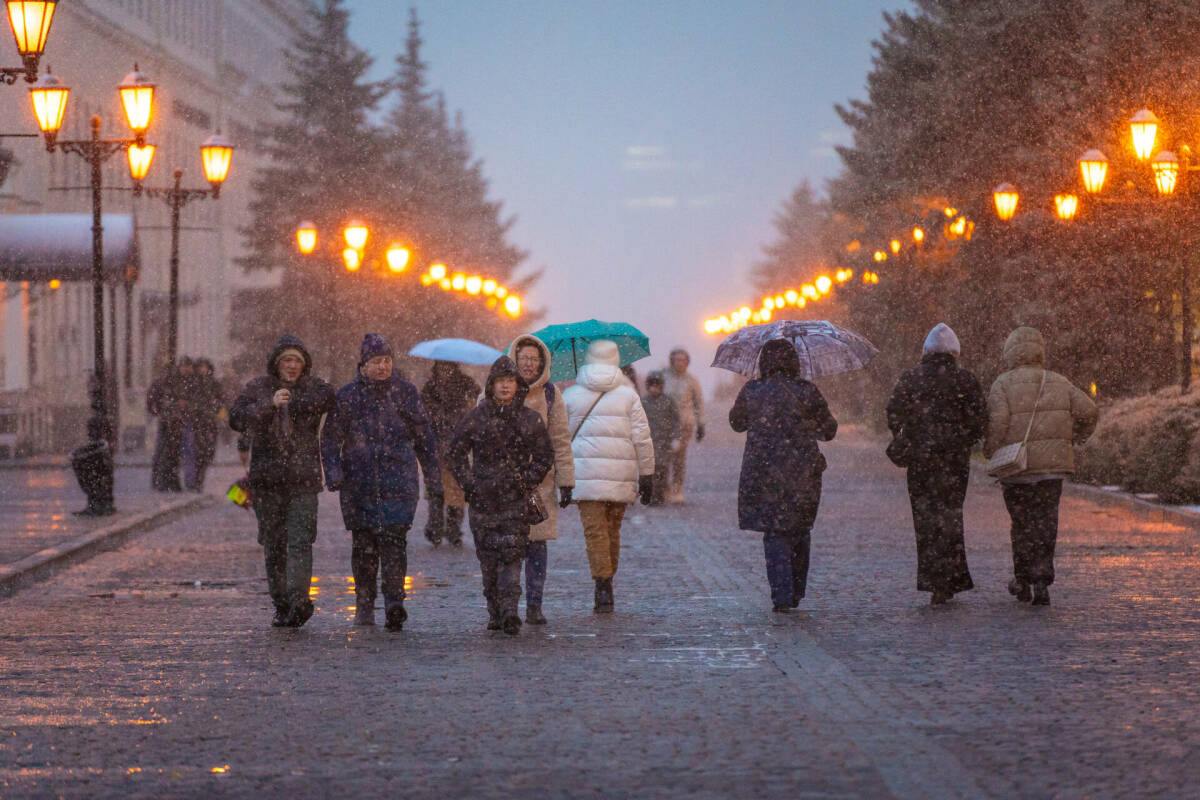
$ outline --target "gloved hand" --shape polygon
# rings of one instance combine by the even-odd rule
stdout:
[[[332,492],[336,492],[340,491],[343,485],[341,481],[335,481],[327,484],[327,489]]]
[[[697,424],[696,433],[696,441],[701,442],[705,435],[705,426],[702,424]]]
[[[639,496],[641,504],[645,505],[649,505],[651,501],[653,489],[653,476],[644,475],[639,477],[638,486]]]
[[[464,498],[468,506],[472,504],[472,500],[474,495],[474,491],[473,487],[462,487],[463,491]]]
[[[559,487],[560,498],[559,503],[560,508],[565,508],[570,505],[571,501],[572,501],[573,487]]]

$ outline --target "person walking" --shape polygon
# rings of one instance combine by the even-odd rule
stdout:
[[[575,495],[583,527],[590,570],[594,583],[594,610],[599,613],[612,613],[614,606],[613,578],[618,570],[621,526],[626,507],[640,498],[643,504],[650,503],[655,467],[654,446],[645,412],[637,394],[621,371],[618,346],[608,339],[589,343],[584,364],[578,371],[576,383],[564,391],[563,398],[567,408],[575,463]]]
[[[697,378],[688,371],[691,356],[683,347],[677,347],[670,352],[669,367],[664,374],[664,391],[674,402],[680,416],[680,431],[677,448],[672,452],[669,464],[669,482],[666,499],[669,503],[684,503],[683,487],[686,471],[687,452],[692,435],[698,443],[703,440],[705,434],[704,421],[704,401],[702,388]]]
[[[1085,443],[1095,429],[1099,413],[1090,397],[1064,377],[1045,368],[1045,342],[1039,330],[1022,326],[1012,331],[1003,345],[1003,363],[1007,371],[994,380],[987,399],[989,417],[984,455],[989,458],[1003,446],[1025,442],[1026,464],[1024,471],[1001,479],[1004,501],[1010,515],[1014,578],[1009,584],[1009,591],[1020,601],[1047,606],[1050,601],[1048,589],[1055,577],[1053,561],[1058,529],[1058,510],[1063,480],[1074,473],[1074,446]]]
[[[312,546],[317,534],[318,495],[322,488],[321,457],[317,433],[323,416],[334,409],[336,395],[328,383],[311,375],[312,359],[302,342],[296,336],[282,335],[267,359],[267,374],[250,381],[238,396],[230,412],[230,428],[250,436],[251,444],[249,478],[258,525],[258,542],[263,546],[269,592],[275,608],[274,626],[301,627],[315,610],[308,594],[312,575]]]
[[[647,417],[654,445],[655,467],[650,506],[662,506],[665,501],[668,476],[668,467],[672,453],[679,446],[680,430],[679,414],[674,402],[664,392],[664,380],[661,371],[650,372],[645,381],[646,393],[641,396],[641,401]]]
[[[462,488],[470,510],[470,527],[481,569],[482,584],[489,615],[488,630],[501,630],[515,636],[521,628],[518,606],[521,593],[521,571],[529,540],[528,504],[530,493],[540,486],[554,465],[554,448],[540,414],[524,406],[529,387],[520,379],[516,365],[508,356],[500,356],[490,369],[482,403],[469,411],[456,428],[447,455],[451,472]]]
[[[182,381],[178,368],[174,363],[168,363],[161,374],[148,388],[146,406],[148,414],[158,417],[158,428],[151,470],[151,487],[157,492],[182,491],[179,474],[181,462],[183,401],[181,397]]]
[[[442,470],[441,481],[444,493],[442,498],[428,498],[428,519],[424,533],[425,537],[436,548],[445,537],[454,547],[462,547],[462,525],[465,514],[466,500],[461,489],[449,468],[447,452],[456,427],[468,410],[476,404],[481,393],[479,385],[462,371],[455,362],[435,361],[430,380],[422,386],[421,397],[437,442],[439,462]]]
[[[917,590],[931,592],[931,605],[943,604],[957,594],[973,588],[965,551],[963,511],[970,469],[970,450],[986,433],[987,411],[982,388],[974,374],[956,365],[961,345],[953,329],[941,322],[930,331],[924,342],[920,364],[904,373],[894,389],[886,410],[888,424],[905,467],[917,547]]]
[[[833,440],[838,427],[819,388],[801,377],[799,360],[793,344],[785,340],[771,340],[763,345],[759,358],[760,377],[744,385],[728,415],[732,430],[747,433],[739,482],[738,511],[740,529],[762,532],[767,575],[774,611],[783,613],[797,607],[806,594],[811,532],[818,511],[825,460],[816,442]]]
[[[415,386],[395,373],[391,345],[379,334],[367,333],[361,344],[357,377],[337,392],[335,407],[327,419],[320,441],[327,489],[339,492],[343,520],[352,537],[351,563],[356,595],[355,625],[373,625],[377,579],[381,578],[387,630],[400,631],[407,617],[404,586],[407,569],[407,537],[419,501],[418,462],[426,481],[426,495],[432,502],[442,496],[441,474],[433,431]]]
[[[538,488],[548,514],[547,520],[531,527],[525,561],[526,623],[539,625],[547,622],[542,610],[544,589],[548,568],[548,541],[556,539],[558,507],[565,508],[571,503],[575,477],[574,463],[565,405],[556,388],[550,381],[551,355],[546,345],[535,336],[527,334],[519,337],[510,345],[507,354],[516,364],[519,376],[529,388],[523,406],[538,413],[547,429],[554,451],[554,465]]]
[[[184,438],[184,484],[189,491],[202,492],[207,470],[215,454],[218,433],[217,418],[225,404],[220,385],[215,377],[212,363],[207,357],[193,360],[193,374],[186,404],[187,416]]]

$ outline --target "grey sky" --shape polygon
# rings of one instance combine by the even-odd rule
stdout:
[[[702,320],[754,299],[744,286],[746,273],[774,232],[770,219],[800,179],[808,177],[819,189],[839,168],[832,146],[848,139],[832,104],[862,95],[874,39],[882,27],[881,11],[906,6],[902,0],[764,0],[753,2],[687,2],[426,0],[414,3],[421,18],[431,85],[444,92],[450,109],[460,109],[496,196],[518,220],[512,238],[531,252],[528,268],[546,267],[545,277],[528,300],[547,309],[547,323],[592,317],[633,322],[649,334],[655,357],[638,365],[640,370],[661,364],[672,344],[689,345],[697,366],[708,364],[718,341],[703,334]],[[406,34],[406,0],[349,0],[352,37],[375,57],[374,77],[390,75]]]

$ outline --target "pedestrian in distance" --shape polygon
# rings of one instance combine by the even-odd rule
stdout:
[[[518,337],[510,346],[506,354],[516,363],[519,377],[530,387],[523,406],[538,413],[547,429],[554,449],[554,465],[538,488],[549,517],[542,523],[532,526],[525,560],[526,622],[530,624],[547,624],[542,610],[544,591],[548,568],[548,541],[557,539],[557,516],[559,507],[565,508],[571,503],[575,477],[574,464],[565,405],[555,386],[550,382],[551,354],[545,344],[536,337],[528,334]]]
[[[645,381],[646,392],[640,398],[647,417],[654,445],[655,466],[650,506],[662,506],[665,501],[670,459],[673,453],[679,446],[681,427],[679,414],[673,400],[664,393],[664,379],[661,371],[650,372]]]
[[[655,467],[654,447],[647,418],[639,397],[621,371],[618,347],[613,341],[599,340],[589,344],[583,366],[579,368],[576,383],[563,392],[568,413],[575,467],[575,495],[583,527],[590,570],[594,583],[594,611],[608,614],[614,610],[613,578],[618,570],[621,526],[627,506],[640,498],[643,504],[650,503]]]
[[[816,442],[833,440],[838,427],[819,388],[801,377],[799,360],[793,344],[785,340],[771,340],[762,346],[759,357],[759,377],[743,386],[728,416],[732,430],[747,433],[739,482],[738,509],[740,529],[762,532],[767,575],[774,611],[784,613],[796,608],[806,593],[811,531],[817,516],[826,461]]]
[[[702,388],[697,378],[688,371],[690,356],[684,348],[678,347],[671,351],[669,358],[669,367],[664,373],[664,392],[674,401],[680,417],[679,447],[671,454],[669,465],[669,483],[666,500],[672,503],[683,503],[685,499],[683,492],[689,443],[694,435],[697,442],[702,441],[705,434],[704,421],[704,401]]]
[[[225,405],[221,387],[215,376],[212,362],[205,357],[193,360],[193,374],[186,399],[186,420],[184,436],[184,484],[188,491],[202,492],[208,467],[214,458],[218,433],[218,416]]]
[[[1061,375],[1045,368],[1045,343],[1040,331],[1030,327],[1018,327],[1009,334],[1003,348],[1004,372],[993,382],[987,401],[989,417],[984,453],[988,458],[1007,445],[1025,442],[1026,466],[1021,472],[1001,478],[1004,501],[1012,520],[1011,535],[1014,577],[1007,588],[1018,600],[1044,606],[1050,603],[1048,588],[1055,578],[1053,561],[1058,529],[1058,511],[1063,481],[1074,473],[1074,446],[1086,442],[1098,422],[1098,412],[1090,397]]]
[[[483,589],[489,615],[488,630],[501,630],[515,636],[521,628],[518,606],[521,593],[521,572],[529,541],[528,504],[530,493],[540,486],[555,463],[554,448],[540,414],[524,406],[529,387],[519,376],[515,363],[506,355],[492,363],[482,403],[469,411],[456,428],[448,453],[449,465],[466,498],[470,511],[470,527],[480,565]]]
[[[317,434],[323,416],[334,409],[335,393],[328,383],[312,375],[312,359],[301,341],[293,335],[282,335],[267,359],[267,374],[249,381],[238,396],[229,415],[232,430],[249,435],[251,442],[249,479],[258,526],[258,542],[263,546],[269,592],[275,608],[273,626],[301,627],[312,615],[314,608],[308,594],[312,576],[312,546],[317,534],[318,495],[322,488],[321,456]]]
[[[355,583],[356,625],[373,625],[377,583],[381,579],[387,630],[400,631],[407,617],[404,584],[407,571],[407,537],[419,501],[418,462],[425,479],[427,497],[433,502],[442,498],[441,473],[433,431],[415,386],[395,372],[392,347],[380,334],[367,333],[361,344],[357,377],[337,391],[335,407],[326,420],[320,441],[327,489],[339,492],[343,520],[352,537],[351,565]]]
[[[450,470],[447,453],[456,427],[469,409],[476,405],[481,393],[480,385],[462,372],[455,362],[435,361],[430,379],[422,386],[421,397],[435,435],[442,472],[441,479],[444,495],[440,498],[428,498],[428,517],[424,536],[436,548],[445,537],[453,547],[462,547],[462,524],[465,516],[466,500],[461,489]]]
[[[894,389],[886,410],[888,426],[894,437],[888,454],[905,469],[917,547],[917,590],[930,592],[932,606],[948,602],[955,594],[973,589],[965,551],[963,509],[969,478],[971,449],[984,435],[987,424],[987,409],[982,388],[976,376],[957,365],[961,345],[953,329],[941,322],[930,331],[924,342],[920,364],[904,373]]]
[[[180,475],[184,400],[182,396],[184,382],[175,363],[168,363],[159,376],[150,386],[147,393],[146,407],[149,414],[158,418],[158,428],[151,470],[151,485],[153,490],[158,492],[181,491]]]

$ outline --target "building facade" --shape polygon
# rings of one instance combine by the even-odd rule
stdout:
[[[240,228],[248,218],[252,176],[265,157],[257,143],[275,113],[276,88],[285,80],[285,51],[306,22],[308,0],[72,0],[59,4],[42,64],[72,89],[60,139],[87,139],[91,116],[100,115],[104,138],[129,137],[115,87],[135,66],[157,85],[154,117],[146,139],[158,146],[145,186],[170,186],[174,167],[184,169],[183,186],[206,188],[199,153],[201,142],[218,130],[236,145],[233,166],[219,198],[193,201],[181,213],[179,355],[210,357],[221,376],[228,371],[234,349],[229,337],[231,300],[238,291],[270,284],[270,274],[247,276],[236,263],[242,248]],[[8,281],[0,283],[0,450],[62,452],[82,442],[92,361],[92,286],[87,281]],[[106,289],[106,354],[117,384],[125,448],[144,447],[146,388],[165,361],[170,239],[170,209],[160,198],[133,197],[126,161],[120,153],[104,165],[103,213],[132,216],[140,267],[133,282]],[[7,176],[0,188],[0,215],[91,214],[90,172],[86,162],[74,154],[47,153],[41,138],[5,138],[0,143],[9,152]],[[25,83],[0,87],[0,133],[37,133]],[[3,63],[17,61],[14,50]]]

